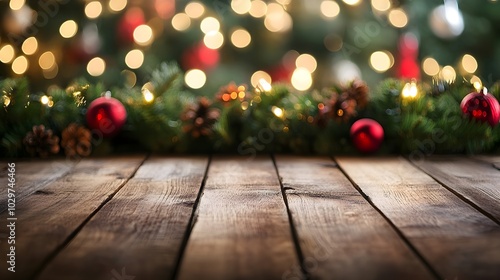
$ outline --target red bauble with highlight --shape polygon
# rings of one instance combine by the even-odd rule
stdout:
[[[121,129],[126,122],[127,114],[126,110],[122,103],[116,99],[108,96],[95,99],[89,106],[87,110],[86,117],[87,124],[90,129],[99,131],[103,137],[108,138],[113,136],[117,134]]]
[[[370,119],[365,118],[357,121],[351,126],[350,133],[351,139],[357,150],[363,153],[372,153],[377,151],[380,147],[383,141],[384,137],[384,131],[381,125],[377,121]]]
[[[495,97],[489,93],[485,91],[482,93],[474,92],[470,93],[464,97],[460,105],[463,113],[470,118],[481,122],[485,122],[489,123],[492,127],[496,126],[500,120],[500,107],[499,103]]]

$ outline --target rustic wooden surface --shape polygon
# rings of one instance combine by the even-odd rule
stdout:
[[[249,161],[244,158],[234,158],[230,160],[222,158],[215,158],[211,163],[206,184],[204,188],[203,195],[197,210],[197,220],[192,232],[184,254],[184,258],[179,273],[179,279],[280,279],[290,267],[300,266],[295,250],[288,220],[286,208],[283,200],[279,183],[271,158],[267,157]]]
[[[466,158],[453,156],[453,157],[448,156],[446,157],[436,157],[423,161],[415,162],[415,164],[438,181],[479,209],[485,212],[485,214],[500,224],[500,171],[491,163],[496,164],[496,159],[490,158],[493,162],[489,163]]]
[[[43,272],[41,279],[97,279],[110,280],[109,274],[114,270],[120,273],[123,267],[127,273],[140,275],[142,279],[167,278],[171,277],[190,220],[192,209],[197,197],[204,177],[208,162],[208,158],[152,158],[145,162],[130,181],[93,217],[78,235],[48,266]]]
[[[310,275],[316,279],[430,279],[434,277],[418,258],[377,211],[368,203],[330,159],[324,158],[305,159],[297,157],[280,156],[275,160],[285,189],[289,207],[300,242],[300,246],[304,255],[305,267]]]
[[[500,274],[500,226],[452,193],[435,181],[428,175],[421,172],[409,162],[402,158],[338,158],[337,160],[341,167],[360,189],[372,202],[399,230],[423,257],[437,272],[443,279],[496,279]]]
[[[71,161],[61,160],[56,160],[54,161],[24,162],[20,162],[16,164],[16,172],[23,175],[16,178],[16,184],[22,187],[17,189],[16,190],[16,201],[19,202],[28,195],[33,193],[66,174],[68,172],[75,166],[75,163]],[[0,212],[7,210],[7,200],[3,198],[0,202]],[[7,163],[4,163],[1,170],[0,177],[5,178],[7,171]],[[0,197],[7,197],[7,188],[0,188]]]
[[[85,160],[78,163],[70,173],[45,186],[19,202],[16,206],[16,211],[18,220],[16,227],[16,265],[17,271],[13,273],[7,271],[7,263],[3,260],[0,272],[0,279],[29,279],[39,272],[48,261],[77,233],[79,228],[86,220],[95,211],[114,193],[121,187],[140,165],[143,157],[132,157],[130,158]],[[7,244],[3,241],[0,246],[3,257],[7,251]],[[7,211],[0,213],[0,221],[5,221],[7,217]],[[3,225],[0,229],[0,234],[7,234],[7,228]],[[23,189],[23,185],[19,183],[15,185],[17,190]],[[17,177],[24,177],[19,169]]]
[[[142,156],[116,158],[87,159],[77,162],[60,160],[16,162],[16,273],[8,272],[5,258],[8,252],[7,203],[7,173],[4,162],[0,172],[0,279],[104,279],[108,280],[159,279],[448,279],[500,279],[500,158],[492,156],[458,157],[431,157],[419,162],[412,162],[400,157],[327,157],[265,156],[251,159],[235,156],[228,157]]]

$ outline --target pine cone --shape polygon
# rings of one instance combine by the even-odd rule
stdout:
[[[57,154],[59,151],[59,137],[55,136],[51,130],[46,130],[44,125],[40,125],[36,126],[33,126],[32,131],[28,132],[25,137],[23,141],[27,151],[32,157],[37,155],[43,158],[48,156],[51,154]]]
[[[211,102],[207,98],[203,97],[197,103],[189,105],[181,116],[181,120],[185,122],[183,129],[185,133],[190,133],[194,138],[198,138],[201,136],[210,136],[213,132],[213,126],[217,121],[220,115],[220,111],[215,108],[211,108]]]
[[[66,156],[70,157],[74,157],[78,156],[83,157],[90,155],[92,149],[91,140],[91,134],[89,130],[82,126],[72,123],[67,128],[63,130],[62,135],[61,146],[64,148]]]
[[[356,104],[360,109],[366,107],[368,103],[369,88],[368,87],[363,81],[359,80],[354,80],[350,85],[350,86],[346,88],[345,92],[347,92],[348,98],[348,99],[352,99],[356,101]]]
[[[241,85],[237,86],[236,84],[232,82],[226,86],[220,88],[220,89],[216,96],[216,99],[223,102],[225,104],[229,104],[227,103],[234,100],[238,100],[242,101],[246,98],[249,97],[249,93],[246,91],[247,89],[246,85]]]
[[[356,116],[358,110],[364,108],[368,102],[368,94],[369,90],[367,86],[363,81],[355,80],[348,86],[346,88],[340,89],[340,93],[333,89],[324,89],[323,94],[327,99],[324,103],[324,107],[319,110],[317,118],[317,124],[321,127],[325,127],[329,119],[333,119],[339,122],[348,122],[352,117]]]

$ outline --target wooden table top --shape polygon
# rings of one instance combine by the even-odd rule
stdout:
[[[218,156],[135,156],[85,159],[77,162],[62,159],[45,161],[16,161],[15,207],[8,199],[8,170],[6,161],[1,165],[0,214],[0,279],[101,279],[105,280],[210,279],[500,279],[500,156],[455,156],[429,157],[413,163],[402,157],[303,157],[278,155],[253,158]],[[15,272],[9,271],[8,255],[13,248],[15,253]]]

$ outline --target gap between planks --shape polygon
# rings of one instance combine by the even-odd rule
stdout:
[[[208,157],[152,157],[143,163],[137,172],[105,206],[91,218],[85,226],[66,248],[49,264],[39,277],[41,279],[92,279],[107,280],[114,276],[122,274],[145,279],[171,279],[173,274],[183,239],[191,226],[189,222],[193,215],[193,207],[200,194],[200,187],[206,174]]]
[[[209,156],[207,165],[204,173],[202,182],[193,207],[191,215],[189,219],[188,226],[181,244],[180,250],[174,267],[172,275],[172,279],[177,279],[179,272],[181,264],[191,233],[196,222],[196,218],[199,204],[202,197],[209,171],[210,165],[212,160],[212,156]]]
[[[299,267],[299,280],[304,278],[300,271],[300,266],[295,245],[291,236],[289,219],[284,202],[279,181],[271,158],[267,156],[249,161],[242,157],[217,157],[212,160],[203,194],[198,207],[196,221],[186,247],[178,274],[178,279],[248,279],[280,279],[290,268]]]
[[[61,245],[56,248],[42,263],[39,269],[35,271],[34,275],[38,276],[57,255],[72,241],[85,226],[109,201],[111,201],[116,194],[128,183],[131,178],[133,178],[139,169],[149,156],[149,155],[143,159],[126,179],[119,185],[117,189],[113,192],[93,211],[89,215],[73,232],[71,232]]]
[[[352,184],[331,158],[316,157],[276,156],[276,163],[288,203],[290,215],[297,233],[298,246],[303,252],[303,268],[312,279],[434,279],[439,278],[430,266],[426,266],[418,254],[413,250],[408,245],[374,205],[369,203],[363,193]]]
[[[22,268],[14,274],[9,274],[10,279],[31,279],[42,269],[44,264],[71,240],[70,236],[75,236],[75,232],[94,210],[119,186],[133,173],[144,159],[144,157],[129,157],[117,159],[85,159],[77,163],[71,172],[47,185],[16,203],[16,212],[19,222],[16,226],[16,267]],[[5,280],[7,269],[1,269],[0,278]],[[0,233],[5,232],[6,228],[0,228]],[[7,212],[3,212],[0,217],[4,217]],[[6,243],[0,244],[3,250]],[[22,184],[18,186],[19,190],[23,188]],[[34,166],[38,165],[35,161]]]
[[[420,161],[408,161],[428,175],[462,200],[499,225],[500,225],[500,190],[497,185],[500,180],[500,173],[494,164],[500,162],[498,157],[484,156],[470,157],[444,156],[433,156]]]
[[[438,183],[431,177],[414,166],[404,158],[359,158],[337,157],[336,160],[350,178],[393,223],[436,270],[444,279],[496,279],[500,273],[500,227],[490,219]]]

